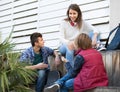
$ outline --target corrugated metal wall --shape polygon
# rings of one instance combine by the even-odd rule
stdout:
[[[55,49],[57,48],[59,44],[59,40],[57,35],[59,35],[59,25],[62,19],[63,19],[66,17],[66,13],[68,6],[72,3],[77,3],[80,7],[83,13],[83,18],[87,21],[94,25],[101,33],[101,38],[104,38],[108,36],[109,28],[109,1],[107,0],[0,0],[0,31],[2,35],[1,37],[3,41],[7,36],[8,36],[13,26],[14,26],[13,31],[13,35],[12,33],[13,40],[17,45],[16,44],[16,49],[23,50],[31,45],[30,43],[29,36],[31,33],[35,32],[39,32],[43,34],[43,37],[45,41],[45,45]]]

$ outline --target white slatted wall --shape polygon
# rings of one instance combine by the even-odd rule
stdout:
[[[14,24],[14,28],[13,30],[14,32],[12,36],[13,37],[13,41],[17,44],[16,47],[17,50],[23,50],[28,47],[30,46],[30,42],[29,37],[31,33],[35,32],[39,32],[43,34],[43,37],[45,41],[45,45],[55,49],[59,46],[59,41],[58,37],[59,33],[59,27],[60,21],[66,17],[66,13],[68,6],[72,3],[77,3],[80,7],[83,13],[83,18],[91,23],[98,29],[99,29],[102,34],[101,37],[104,38],[108,36],[109,28],[109,1],[107,0],[1,0],[0,3],[0,31],[2,34],[2,40],[7,36]]]
[[[12,0],[0,0],[0,27],[1,39],[0,37],[1,41],[5,39],[9,34],[11,30],[13,22],[12,19]]]
[[[16,47],[16,49],[24,49],[30,46],[31,46],[29,37],[31,33],[36,32],[37,32],[38,22],[38,0],[20,0],[15,2],[14,3],[14,11],[13,9],[14,13],[13,15],[14,25],[14,32],[12,36],[13,37],[13,41],[17,44]]]

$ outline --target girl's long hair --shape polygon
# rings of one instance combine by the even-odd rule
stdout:
[[[79,29],[81,28],[82,24],[82,13],[78,5],[76,4],[72,4],[68,7],[67,14],[67,18],[63,19],[66,21],[69,21],[70,23],[71,20],[69,16],[69,11],[70,9],[75,10],[78,14],[78,16],[76,20],[74,21],[76,22]]]

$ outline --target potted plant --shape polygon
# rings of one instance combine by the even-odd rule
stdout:
[[[36,76],[36,72],[32,70],[28,69],[27,69],[24,67],[29,64],[24,63],[21,63],[19,60],[19,53],[17,52],[13,52],[13,47],[14,49],[15,44],[10,42],[10,35],[9,37],[5,39],[1,44],[0,42],[0,92],[33,92],[33,90],[29,87],[29,83],[30,85],[33,81],[34,82],[33,76]]]

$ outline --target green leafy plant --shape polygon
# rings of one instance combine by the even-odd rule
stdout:
[[[32,77],[38,75],[35,73],[37,72],[29,69],[26,69],[25,66],[29,64],[25,63],[21,63],[19,60],[19,56],[21,55],[17,52],[14,52],[13,49],[15,45],[14,43],[11,43],[9,39],[10,39],[10,35],[9,37],[5,39],[1,44],[0,42],[0,92],[33,92],[33,90],[29,87],[30,86],[28,85],[33,83],[35,79],[32,79],[35,77]]]

